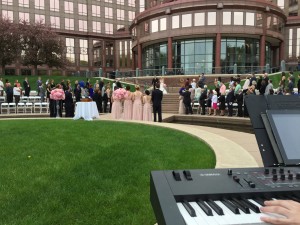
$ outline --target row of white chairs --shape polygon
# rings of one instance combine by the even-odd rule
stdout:
[[[21,113],[40,113],[44,112],[45,113],[49,113],[49,103],[47,102],[34,102],[36,103],[29,102],[23,103],[25,102],[19,102],[18,104],[14,103],[2,103],[1,106],[1,114],[2,114],[6,112],[7,114],[16,113],[14,114]]]
[[[32,103],[37,102],[41,102],[41,97],[39,96],[28,96],[30,97],[25,96],[21,96],[20,98],[20,102],[25,102],[23,103],[28,102],[34,102]],[[6,102],[6,97],[2,96],[0,96],[0,103],[2,102]],[[14,101],[14,98],[13,99]]]

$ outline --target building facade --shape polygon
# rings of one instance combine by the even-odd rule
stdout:
[[[131,27],[133,38],[133,54],[136,66],[153,74],[162,72],[161,68],[165,68],[163,72],[171,74],[198,74],[202,72],[209,73],[234,73],[261,72],[266,69],[273,71],[279,70],[283,59],[289,65],[297,65],[299,56],[300,30],[299,4],[298,0],[225,0],[221,1],[211,0],[189,0],[181,1],[163,0],[159,1],[150,0],[145,3],[146,9],[136,17]]]
[[[105,76],[114,71],[119,72],[123,75],[134,75],[137,68],[143,72],[139,75],[168,74],[231,73],[261,72],[266,69],[279,70],[283,59],[287,64],[289,69],[297,67],[300,55],[300,9],[298,0],[177,0],[44,0],[0,0],[0,16],[9,18],[13,21],[26,20],[30,22],[43,21],[54,29],[66,43],[65,53],[72,65],[66,70],[53,70],[46,67],[39,67],[40,74],[55,74],[76,75],[88,73],[94,75],[101,74]],[[6,73],[21,75],[30,75],[32,70],[17,63],[7,66]]]
[[[130,50],[132,46],[131,36],[129,31],[129,27],[139,10],[143,10],[144,6],[134,0],[37,0],[0,0],[0,12],[2,17],[6,17],[15,22],[25,20],[29,22],[42,21],[46,24],[48,24],[59,34],[66,44],[66,55],[71,64],[67,70],[63,71],[59,70],[55,71],[51,71],[46,67],[39,67],[40,74],[50,73],[55,74],[64,74],[68,75],[75,74],[98,73],[101,67],[101,73],[105,74],[116,70],[125,71],[131,70],[132,66],[132,51]],[[13,74],[31,74],[31,69],[17,63],[14,65],[7,66],[6,72]]]

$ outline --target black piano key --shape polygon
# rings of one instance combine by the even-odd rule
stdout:
[[[290,196],[290,199],[296,201],[296,202],[300,202],[300,198],[295,196]]]
[[[184,200],[182,203],[185,208],[190,215],[192,217],[196,217],[196,214],[194,208],[190,205],[188,201]]]
[[[227,199],[222,199],[221,202],[229,209],[235,214],[240,214],[238,207],[237,207],[233,204],[232,203],[232,202]]]
[[[207,216],[213,216],[212,211],[206,203],[202,200],[198,200],[197,203],[199,206],[204,212]]]
[[[264,199],[257,197],[253,199],[253,200],[262,206],[265,206],[265,202],[264,204],[265,200]]]
[[[248,214],[250,214],[250,210],[249,207],[240,200],[236,198],[232,198],[231,200],[233,204],[234,204],[245,213]]]
[[[247,199],[242,198],[241,200],[253,211],[256,213],[260,213],[260,211],[259,207],[251,202]]]
[[[214,201],[209,199],[207,202],[210,207],[219,215],[224,215],[224,213],[221,207],[218,206]]]

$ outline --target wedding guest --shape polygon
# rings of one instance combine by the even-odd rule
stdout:
[[[280,88],[283,90],[285,89],[286,83],[286,77],[285,72],[282,72],[281,79],[279,83]]]
[[[41,102],[44,102],[45,100],[45,90],[44,85],[42,82],[41,85],[39,87],[39,95],[41,99]]]
[[[81,88],[79,84],[77,82],[77,85],[74,90],[75,100],[77,102],[79,102],[81,99]]]
[[[228,109],[228,116],[231,117],[232,117],[233,113],[233,104],[235,99],[234,92],[234,87],[231,87],[227,95],[226,100],[227,105]]]
[[[200,103],[199,107],[201,107],[201,115],[205,115],[206,109],[207,92],[207,88],[206,87],[208,86],[204,85],[204,89],[203,87],[202,92],[199,99],[199,105]]]
[[[10,82],[7,82],[6,85],[6,97],[7,103],[9,103],[13,102],[13,89]]]
[[[214,90],[213,93],[211,107],[213,110],[214,114],[212,115],[216,116],[217,115],[217,111],[218,105],[217,106],[218,100],[217,92]]]
[[[221,94],[219,98],[219,102],[220,116],[224,116],[225,114],[225,107],[226,109],[225,104],[226,99],[225,96],[225,92],[223,92],[225,91],[221,92]]]
[[[23,87],[25,92],[24,95],[25,96],[29,97],[31,88],[30,87],[28,80],[28,79],[26,76],[23,82]]]
[[[50,100],[51,86],[52,85],[48,82],[46,89],[46,99],[48,103]]]
[[[101,90],[98,88],[96,88],[92,98],[95,103],[96,101],[97,108],[99,113],[102,113],[102,97]]]
[[[4,88],[4,84],[2,80],[2,77],[0,77],[0,96],[3,96]]]
[[[211,106],[212,104],[213,90],[209,90],[207,94],[207,98],[206,102],[208,110],[208,115],[212,115],[212,107]]]
[[[179,114],[185,114],[185,107],[183,101],[183,95],[182,95],[185,90],[184,84],[183,83],[179,91]]]
[[[132,118],[133,102],[132,103],[133,95],[131,91],[130,92],[130,87],[128,84],[126,87],[126,93],[124,97],[124,101],[123,118],[125,120],[131,120]]]
[[[151,102],[151,98],[149,90],[146,90],[145,93],[147,95],[143,96],[143,104],[144,102],[143,111],[143,121],[152,121],[152,113]]]
[[[191,103],[191,94],[189,86],[186,86],[186,89],[184,93],[183,91],[183,102],[185,106],[185,114],[193,114]]]
[[[140,88],[138,85],[134,88],[136,88],[136,90],[133,94],[133,108],[132,119],[135,120],[142,120],[143,112],[142,98],[143,96],[142,91],[141,93]]]
[[[153,91],[155,89],[155,85],[160,82],[159,81],[159,80],[156,76],[156,74],[152,80]]]
[[[65,117],[74,117],[74,107],[73,96],[70,88],[65,91]]]
[[[13,89],[13,93],[15,100],[16,105],[19,103],[21,94],[21,88],[17,86],[17,85],[16,83]]]
[[[242,117],[244,116],[243,109],[243,101],[244,95],[242,90],[239,90],[239,91],[235,98],[236,98],[238,107],[238,117]]]

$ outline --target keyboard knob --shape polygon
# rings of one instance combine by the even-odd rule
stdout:
[[[269,169],[267,168],[265,168],[264,174],[269,174]]]
[[[281,174],[280,178],[281,180],[285,180],[285,174]]]
[[[297,172],[296,177],[296,179],[300,179],[300,172]]]
[[[290,180],[293,180],[293,174],[290,173],[288,176],[289,181]]]
[[[278,178],[277,174],[274,174],[272,179],[273,179],[275,182]]]
[[[277,174],[277,169],[275,168],[273,169],[272,170],[272,174]]]
[[[228,175],[232,175],[232,170],[230,169],[228,169]]]
[[[284,168],[280,168],[279,173],[282,174],[284,173]]]
[[[256,187],[255,183],[251,182],[249,182],[249,186],[252,188],[255,188]]]

